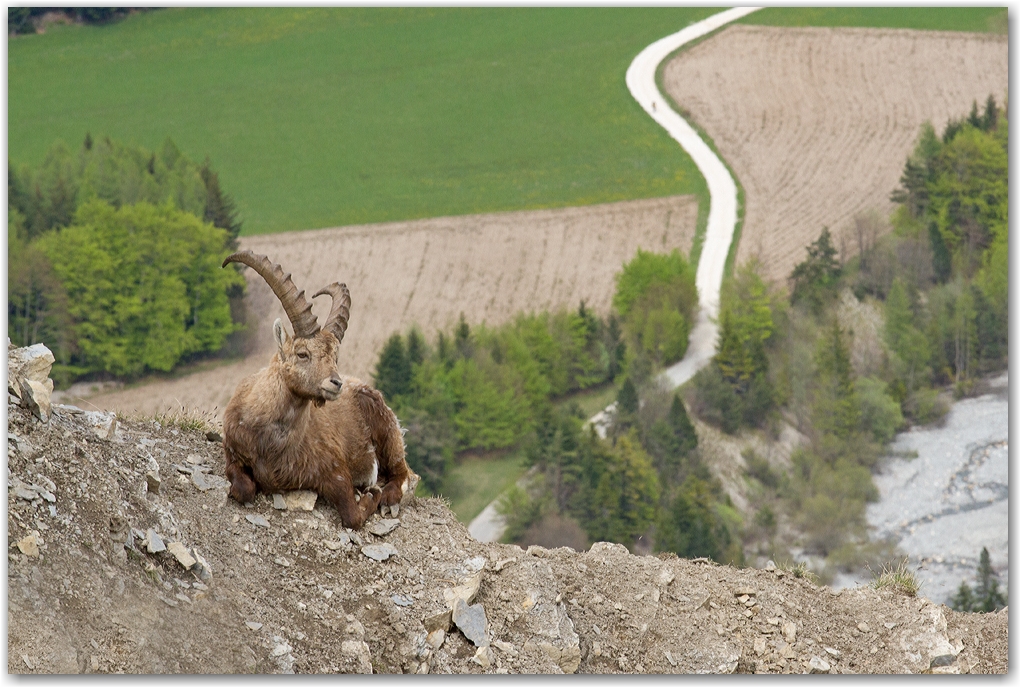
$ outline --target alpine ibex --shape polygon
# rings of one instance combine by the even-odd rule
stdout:
[[[312,296],[331,295],[333,307],[321,331],[310,304],[279,265],[248,250],[229,255],[222,263],[239,262],[251,267],[266,281],[281,302],[293,328],[293,338],[288,334],[279,318],[274,323],[274,334],[278,349],[267,367],[241,381],[224,412],[225,473],[231,484],[229,495],[241,503],[252,501],[258,489],[268,493],[300,489],[313,490],[334,504],[345,527],[360,528],[379,506],[396,508],[405,493],[417,483],[406,464],[402,433],[396,417],[377,390],[359,380],[338,374],[338,349],[347,328],[351,300],[346,284],[333,283]],[[364,492],[358,500],[356,488]]]

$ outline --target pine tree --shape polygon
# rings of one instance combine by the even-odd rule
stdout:
[[[961,612],[971,612],[975,610],[975,600],[971,589],[964,580],[960,585],[956,594],[951,598],[950,605],[952,609]]]
[[[395,333],[387,341],[381,353],[376,368],[374,379],[375,386],[389,400],[405,394],[410,390],[411,374],[411,368],[405,350],[402,338],[399,333]]]
[[[464,313],[461,312],[458,324],[455,330],[454,343],[457,353],[464,358],[470,358],[473,353],[473,348],[471,345],[471,332],[470,327],[466,321]]]
[[[975,590],[975,610],[986,612],[994,612],[1006,606],[1007,598],[999,589],[999,582],[997,578],[997,574],[991,566],[989,553],[986,547],[983,547],[980,555],[978,569],[978,583]]]
[[[207,194],[204,215],[205,220],[220,228],[228,230],[228,248],[233,251],[237,249],[237,238],[243,224],[237,220],[237,212],[235,203],[232,198],[221,190],[217,172],[211,169],[209,160],[207,157],[199,172],[205,186]]]
[[[420,364],[424,361],[426,349],[425,341],[417,328],[412,328],[407,337],[407,357],[409,362],[412,366]]]
[[[836,257],[837,252],[832,243],[830,231],[826,226],[817,240],[807,248],[808,257],[794,268],[790,276],[792,284],[791,303],[804,302],[808,303],[817,315],[826,301],[835,295],[835,288],[843,269]]]
[[[972,109],[967,121],[970,125],[976,128],[982,128],[983,121],[980,115],[976,100],[973,101]]]
[[[951,255],[940,230],[935,222],[929,223],[929,238],[933,256],[933,265],[936,279],[938,283],[944,283],[948,281],[951,275]]]
[[[987,99],[981,128],[986,131],[991,131],[997,128],[998,110],[994,97],[991,93]]]
[[[818,366],[820,391],[821,397],[816,405],[817,426],[830,431],[841,439],[847,439],[856,432],[860,424],[860,408],[853,380],[848,345],[843,331],[838,322],[834,320],[828,336],[819,339],[816,361]]]

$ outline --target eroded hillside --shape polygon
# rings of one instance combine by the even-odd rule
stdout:
[[[54,404],[46,422],[8,395],[8,671],[14,673],[432,672],[437,673],[804,673],[1005,672],[1008,668],[1008,614],[961,614],[919,598],[865,588],[835,592],[781,570],[736,569],[702,560],[632,555],[621,545],[600,542],[586,551],[478,543],[440,499],[412,499],[390,520],[376,516],[358,533],[340,527],[334,509],[320,501],[308,512],[295,499],[260,496],[251,508],[227,499],[219,436],[184,419],[116,422],[113,415]]]

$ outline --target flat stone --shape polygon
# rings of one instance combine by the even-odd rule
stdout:
[[[362,546],[361,552],[368,557],[377,561],[384,561],[399,553],[397,549],[392,545],[388,543],[373,544]]]
[[[30,501],[40,498],[40,496],[36,489],[29,487],[19,481],[15,482],[15,487],[14,491],[16,496],[25,500]]]
[[[277,510],[287,510],[287,504],[283,494],[278,493],[273,495],[273,508]]]
[[[491,667],[493,660],[492,649],[488,646],[480,646],[471,660],[479,665],[484,669]]]
[[[159,492],[161,484],[160,475],[155,471],[150,470],[145,474],[148,493],[152,493],[155,494]]]
[[[479,647],[488,646],[490,642],[487,636],[487,620],[484,608],[481,604],[469,605],[458,597],[452,610],[452,621],[470,642]]]
[[[266,518],[259,514],[247,514],[245,517],[247,521],[256,526],[267,528],[269,528],[270,524]]]
[[[245,624],[249,629],[253,631],[257,631],[263,627],[263,623],[251,621],[246,621]]]
[[[193,470],[191,477],[196,488],[203,492],[207,491],[212,488],[212,485],[207,481],[204,473],[198,470]]]
[[[513,645],[508,642],[500,640],[492,640],[491,645],[512,657],[516,657],[519,653]]]
[[[168,550],[161,538],[155,530],[151,528],[147,530],[146,539],[147,544],[146,547],[147,552],[151,554],[162,552]]]
[[[748,587],[739,587],[734,591],[734,595],[738,597],[747,596],[756,596],[757,592],[755,589]]]
[[[273,561],[277,564],[284,567],[289,567],[291,564],[286,558],[282,557],[276,557]]]
[[[194,465],[198,465],[204,463],[206,460],[197,454],[189,454],[186,459],[188,463]]]
[[[404,607],[411,606],[414,602],[412,598],[402,594],[395,594],[391,596],[391,599],[396,605]]]
[[[286,505],[289,510],[300,511],[313,511],[318,495],[315,491],[305,490],[288,491],[283,495]]]
[[[809,666],[811,674],[822,673],[829,673],[831,665],[826,661],[816,656],[814,656],[810,659]]]
[[[866,622],[862,621],[857,624],[857,628],[862,632],[866,632],[864,633],[870,632],[870,627]]]
[[[29,557],[35,558],[39,556],[39,541],[36,534],[32,533],[19,540],[17,544],[18,549],[25,555]]]
[[[767,646],[767,641],[765,637],[756,637],[754,641],[754,647],[753,647],[755,654],[759,656],[763,655],[766,650]]]
[[[391,532],[400,525],[400,520],[396,519],[381,519],[374,522],[366,528],[370,533],[379,536],[383,536]]]
[[[837,658],[840,656],[840,652],[834,648],[828,647],[823,647],[824,651],[826,652],[835,658]]]
[[[187,547],[180,542],[175,541],[167,545],[167,551],[176,558],[179,563],[186,569],[190,569],[195,565],[197,561],[189,552]]]

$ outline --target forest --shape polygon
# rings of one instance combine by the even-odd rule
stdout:
[[[724,284],[716,356],[686,386],[671,393],[657,382],[657,371],[682,357],[697,299],[692,269],[681,256],[640,252],[619,274],[612,313],[603,320],[581,306],[576,312],[524,314],[500,329],[461,325],[429,346],[419,331],[393,335],[378,361],[376,380],[407,425],[408,458],[430,491],[442,493],[448,467],[466,450],[518,448],[534,471],[528,489],[510,488],[500,501],[508,541],[529,541],[543,533],[576,542],[579,528],[587,541],[610,540],[635,549],[666,551],[741,565],[748,550],[789,558],[788,543],[776,537],[781,521],[800,533],[805,552],[824,558],[831,569],[851,567],[883,550],[866,536],[865,505],[878,497],[871,474],[897,431],[938,421],[947,411],[950,398],[971,395],[980,376],[1007,365],[1008,210],[1006,109],[990,96],[982,109],[975,102],[970,115],[950,122],[940,134],[925,124],[904,169],[891,218],[863,214],[836,235],[824,227],[785,284],[765,284],[754,260],[738,268]],[[744,457],[754,513],[742,515],[704,464],[691,416],[728,434],[759,432],[776,439],[785,423],[805,437],[786,471],[750,451]],[[599,438],[569,394],[599,384],[616,388],[617,410],[606,438]]]

